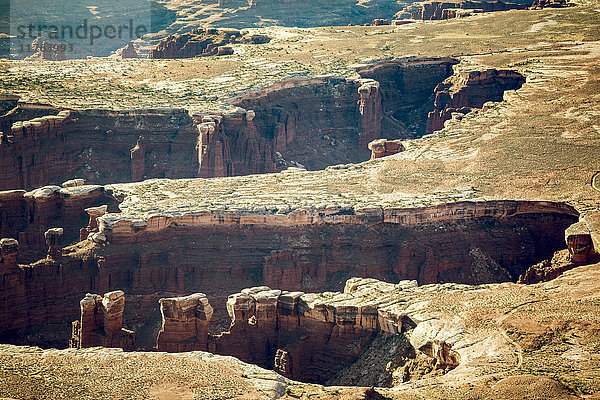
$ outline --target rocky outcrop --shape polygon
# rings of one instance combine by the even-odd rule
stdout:
[[[90,216],[88,224],[85,228],[80,228],[80,241],[86,240],[90,234],[98,232],[99,227],[98,225],[97,218],[102,216],[106,213],[108,209],[108,205],[104,205],[96,207],[91,207],[84,210]]]
[[[62,250],[60,244],[60,239],[64,232],[63,228],[52,228],[46,231],[44,235],[48,249],[47,258],[51,260],[56,260],[54,261],[60,260],[62,254]]]
[[[448,1],[444,2],[436,1],[428,1],[411,4],[403,10],[396,14],[396,18],[401,19],[424,20],[439,20],[455,18],[468,15],[465,11],[482,12],[491,12],[526,9],[531,5],[524,3],[514,3],[498,1],[493,1],[489,2],[483,1]]]
[[[61,111],[53,109],[33,109],[29,106],[20,105],[13,114],[0,119],[0,123],[11,122],[9,135],[5,133],[0,150],[0,190],[19,189],[28,189],[50,184],[58,184],[74,177],[81,178],[92,184],[131,181],[133,173],[135,179],[163,177],[195,177],[199,168],[194,156],[198,133],[195,124],[187,111],[178,109],[114,111],[101,110]],[[30,115],[47,114],[27,121],[13,121],[19,114]],[[114,165],[131,165],[131,168],[114,168]],[[145,138],[136,149],[139,137]]]
[[[79,320],[72,322],[73,331],[70,343],[70,347],[77,348],[83,348],[99,346],[121,348],[128,351],[134,350],[135,346],[135,336],[134,332],[123,328],[123,315],[125,303],[124,291],[113,291],[102,296],[88,293],[80,302],[81,316]]]
[[[256,35],[233,29],[197,28],[188,33],[172,35],[162,40],[150,53],[150,58],[157,59],[172,59],[228,55],[233,54],[233,49],[227,45],[231,43],[248,43],[252,44],[267,43],[270,39],[264,35]]]
[[[309,295],[299,292],[287,292],[266,287],[254,287],[229,297],[227,309],[232,321],[229,331],[211,338],[209,349],[219,354],[233,355],[245,361],[269,368],[273,368],[284,376],[297,380],[324,383],[333,376],[342,368],[355,360],[370,342],[378,329],[385,329],[396,335],[407,328],[401,317],[396,319],[388,315],[378,315],[378,307],[335,304],[329,304],[317,295]]]
[[[29,263],[46,257],[48,249],[45,234],[49,229],[59,226],[63,229],[63,244],[72,243],[81,238],[80,228],[85,227],[88,222],[88,217],[84,209],[101,205],[110,205],[114,211],[117,201],[103,187],[92,185],[62,188],[58,186],[47,186],[28,192],[23,190],[7,191],[0,192],[0,237],[12,237],[18,239],[20,246],[20,262]]]
[[[162,319],[162,326],[157,338],[157,347],[158,351],[177,352],[201,350],[206,351],[207,349],[208,331],[213,311],[205,294],[197,293],[185,297],[171,298],[162,298],[159,300]]]
[[[381,138],[394,139],[419,137],[425,134],[427,117],[433,106],[433,95],[435,87],[453,74],[453,66],[457,64],[458,60],[451,58],[409,58],[382,62],[357,68],[357,73],[364,79],[371,79],[378,82],[378,91],[381,98],[381,132],[377,135],[366,136],[365,147],[370,141]],[[378,116],[377,111],[373,116]]]
[[[462,71],[450,77],[435,87],[435,93],[434,110],[428,114],[427,126],[426,131],[430,133],[443,129],[445,121],[450,120],[455,113],[464,114],[476,108],[482,108],[487,101],[502,101],[504,92],[508,90],[515,90],[520,88],[525,81],[525,77],[516,71],[488,69],[484,71]]]
[[[137,57],[139,57],[134,45],[131,41],[126,46],[118,51],[117,54],[119,56],[123,59],[139,58]]]
[[[403,151],[403,146],[401,140],[394,140],[380,139],[370,142],[368,145],[369,150],[372,152],[371,157],[372,160],[384,157],[395,154],[399,152]]]

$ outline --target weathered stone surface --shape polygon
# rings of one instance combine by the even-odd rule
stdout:
[[[133,42],[130,41],[124,48],[119,50],[117,53],[120,57],[124,59],[137,58],[139,57],[134,45]]]
[[[46,231],[44,235],[48,248],[47,259],[58,260],[62,257],[62,251],[60,245],[60,241],[62,236],[64,232],[64,228],[52,228]]]
[[[233,53],[233,49],[226,45],[232,43],[248,43],[255,44],[266,43],[271,40],[267,36],[254,34],[245,35],[240,31],[236,29],[197,28],[188,33],[173,35],[169,36],[161,41],[150,53],[150,58],[159,59],[170,59],[228,55]]]
[[[89,184],[132,181],[132,172],[135,179],[162,177],[196,177],[198,166],[193,160],[198,133],[188,112],[180,109],[157,109],[121,111],[97,110],[63,111],[47,106],[38,106],[19,104],[17,112],[0,119],[0,131],[9,132],[11,137],[0,148],[0,190],[19,189],[30,189],[54,183],[59,184],[74,177],[85,179]],[[131,154],[130,150],[135,148],[140,137],[144,138],[142,149]],[[115,165],[128,165],[132,163],[132,168],[115,168]],[[20,120],[24,116],[31,116],[29,120]]]
[[[368,145],[369,150],[372,152],[371,159],[376,159],[384,157],[395,154],[403,150],[402,141],[400,140],[394,140],[381,139],[370,142]]]
[[[490,2],[482,1],[428,1],[414,3],[408,6],[403,10],[397,13],[395,17],[401,19],[409,18],[413,20],[439,20],[455,18],[470,15],[469,11],[476,13],[487,12],[505,11],[515,9],[520,10],[529,8],[529,4],[523,3],[516,3],[497,1]]]
[[[451,119],[454,113],[466,114],[473,109],[483,107],[488,101],[501,101],[505,91],[519,89],[525,81],[525,77],[516,71],[488,69],[483,71],[462,71],[450,77],[435,87],[435,93],[434,109],[428,115],[426,132],[430,133],[442,129],[445,121]]]
[[[176,352],[200,350],[207,350],[208,331],[213,311],[205,294],[197,293],[185,297],[171,298],[162,298],[159,300],[162,318],[162,326],[157,338],[157,347],[158,351]]]
[[[18,269],[19,244],[17,240],[9,238],[0,239],[0,273],[4,274],[8,274],[12,273],[16,269]]]
[[[129,351],[135,349],[135,332],[123,328],[123,315],[125,303],[124,291],[114,291],[107,293],[103,296],[88,293],[80,302],[81,315],[79,320],[73,322],[72,327],[73,327],[72,336],[70,342],[70,347],[77,348],[83,348],[99,346],[108,347],[117,347]]]

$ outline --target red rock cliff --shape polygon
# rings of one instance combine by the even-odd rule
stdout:
[[[427,124],[427,134],[442,129],[445,121],[451,119],[453,113],[466,113],[475,108],[482,108],[487,101],[502,101],[504,91],[519,89],[525,81],[525,77],[516,71],[510,70],[500,70],[490,69],[483,71],[466,71],[455,74],[436,86],[435,93],[434,111],[429,113]]]

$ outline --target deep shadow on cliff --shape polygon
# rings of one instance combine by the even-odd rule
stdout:
[[[551,256],[555,250],[564,248],[564,230],[577,219],[574,209],[559,204],[504,202],[492,202],[488,204],[458,204],[431,208],[427,212],[417,209],[390,214],[386,223],[369,216],[361,224],[359,215],[332,216],[330,223],[250,224],[240,223],[240,217],[216,215],[213,223],[187,221],[155,221],[146,228],[132,224],[129,231],[115,226],[112,231],[104,230],[104,240],[89,239],[60,251],[51,249],[47,258],[29,265],[18,265],[18,246],[8,247],[0,265],[2,276],[1,300],[5,306],[1,329],[16,341],[20,334],[14,330],[59,320],[76,315],[78,301],[87,293],[103,293],[113,290],[122,290],[132,297],[143,312],[132,314],[128,324],[143,324],[161,296],[201,292],[218,299],[246,287],[265,285],[288,290],[318,291],[339,290],[349,277],[371,277],[389,282],[410,279],[423,284],[442,282],[479,283],[514,281],[530,266]],[[54,196],[34,198],[30,206],[52,202]],[[14,231],[7,231],[7,235],[18,237],[19,226],[14,226]],[[214,317],[224,319],[224,309],[217,309]],[[40,253],[44,246],[41,238],[36,249]],[[43,336],[38,335],[36,343],[45,344]],[[259,219],[267,221],[267,216],[256,215]],[[477,215],[469,207],[478,207]],[[36,235],[44,224],[41,220]]]
[[[190,113],[182,109],[98,110],[65,110],[43,105],[17,103],[18,98],[8,97],[0,102],[6,112],[0,119],[0,190],[29,189],[50,184],[58,185],[69,179],[82,178],[91,184],[137,181],[153,178],[223,177],[276,172],[291,166],[317,170],[333,165],[359,162],[369,159],[368,142],[379,139],[408,139],[443,128],[443,123],[458,112],[465,113],[490,101],[500,101],[505,90],[518,89],[525,79],[515,71],[491,70],[453,75],[453,67],[459,61],[451,58],[406,58],[356,68],[360,79],[333,77],[306,78],[286,80],[233,100],[234,109],[220,113]]]

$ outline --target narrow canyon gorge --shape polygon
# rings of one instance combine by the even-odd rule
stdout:
[[[487,101],[501,101],[504,91],[518,89],[526,79],[515,71],[452,72],[458,60],[450,58],[408,58],[355,68],[359,79],[333,77],[288,79],[256,92],[232,99],[230,111],[218,113],[190,113],[183,109],[101,110],[97,109],[69,110],[34,104],[20,103],[10,96],[0,102],[6,113],[0,117],[0,190],[30,189],[51,184],[58,185],[74,177],[83,178],[89,185],[137,181],[153,178],[208,178],[277,172],[291,166],[319,170],[331,165],[361,162],[369,159],[368,143],[378,139],[399,139],[414,138],[443,128],[443,123],[454,115],[483,107]]]

